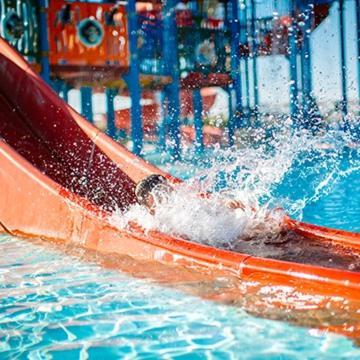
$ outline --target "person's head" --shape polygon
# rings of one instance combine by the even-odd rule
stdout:
[[[154,196],[153,192],[154,190],[170,192],[172,188],[164,176],[156,174],[152,174],[139,182],[136,187],[135,192],[136,197],[139,204],[151,208],[154,204]]]

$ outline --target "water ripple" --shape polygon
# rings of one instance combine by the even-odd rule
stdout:
[[[1,256],[0,269],[2,275],[0,313],[0,346],[1,358],[8,359],[60,359],[69,358],[92,359],[98,358],[147,359],[167,358],[188,359],[191,352],[191,359],[237,359],[241,355],[241,359],[282,358],[296,359],[313,358],[354,358],[360,356],[360,351],[347,339],[329,334],[323,334],[306,329],[294,327],[284,323],[252,317],[240,309],[217,304],[189,296],[171,289],[164,288],[147,281],[135,279],[118,272],[105,270],[95,264],[82,262],[78,259],[39,245],[9,237],[0,237]]]

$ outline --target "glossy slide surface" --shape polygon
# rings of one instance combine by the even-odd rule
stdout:
[[[163,172],[135,156],[100,132],[62,101],[29,67],[24,59],[4,41],[0,40],[0,230],[15,235],[38,238],[84,247],[102,254],[123,255],[129,256],[138,261],[151,261],[193,269],[205,279],[216,279],[226,276],[237,279],[238,283],[208,297],[217,300],[234,302],[245,296],[259,294],[265,286],[275,287],[280,292],[291,288],[294,293],[302,295],[297,302],[290,296],[278,296],[271,306],[288,309],[293,307],[324,306],[334,298],[346,300],[348,309],[360,309],[360,273],[255,257],[249,255],[217,249],[172,237],[156,232],[145,233],[135,225],[129,230],[120,230],[109,224],[108,215],[116,207],[124,208],[134,202],[134,185],[148,174]],[[340,243],[349,248],[359,249],[360,235],[313,226],[286,219],[290,229],[306,237]],[[328,321],[315,326],[353,336],[360,336],[360,314],[354,310],[343,323]],[[243,280],[250,284],[244,293]],[[170,270],[165,276],[171,281],[172,275]],[[334,310],[341,302],[334,304]],[[165,174],[174,181],[179,181]]]

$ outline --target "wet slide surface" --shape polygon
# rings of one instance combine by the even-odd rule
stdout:
[[[360,251],[356,249],[352,249],[336,244],[334,244],[329,241],[320,241],[308,238],[293,231],[286,231],[278,239],[267,241],[263,239],[255,240],[239,240],[234,247],[233,250],[238,252],[260,257],[291,262],[301,264],[305,264],[330,268],[340,269],[349,271],[360,272]]]
[[[53,114],[45,112],[50,106],[44,101],[40,108],[47,114],[45,115],[30,103],[22,105],[17,101],[16,93],[5,95],[3,87],[0,97],[1,120],[0,129],[0,135],[2,139],[42,173],[68,190],[89,200],[95,204],[107,208],[120,207],[125,206],[134,201],[133,189],[134,183],[99,150],[94,145],[80,129],[70,122],[71,118],[59,109]],[[58,115],[63,115],[63,119],[51,121]],[[10,67],[9,72],[13,71],[16,75],[17,67]],[[29,94],[19,94],[18,97],[29,97]],[[29,86],[28,82],[23,82],[23,87]],[[61,129],[57,137],[57,129]],[[29,105],[28,112],[24,110]]]

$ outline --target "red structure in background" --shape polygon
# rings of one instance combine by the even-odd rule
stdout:
[[[181,90],[181,101],[182,105],[181,110],[181,117],[184,118],[193,116],[194,111],[193,107],[192,92],[191,90]],[[208,113],[215,102],[217,96],[217,92],[215,88],[202,88],[201,90],[203,110],[204,113]]]
[[[304,21],[304,13],[300,12],[296,16],[295,22],[292,18],[290,14],[282,16],[278,18],[270,17],[269,18],[257,19],[257,24],[260,25],[260,29],[257,33],[257,53],[261,56],[282,55],[288,55],[289,51],[289,28],[295,24],[298,24]],[[326,3],[324,4],[315,4],[313,12],[314,16],[311,31],[315,30],[329,14],[330,5]],[[254,52],[253,43],[249,42],[239,44],[239,52],[242,57],[249,57]],[[297,31],[297,35],[298,45],[302,44],[303,38],[301,31]],[[246,26],[242,31],[247,31]]]
[[[154,92],[147,91],[143,93],[143,98],[149,101],[151,103],[142,105],[142,114],[144,135],[151,138],[156,132],[156,127],[161,115],[160,107],[155,98]],[[192,118],[194,113],[192,95],[191,90],[181,90],[181,118]],[[115,111],[116,127],[123,130],[125,130],[128,135],[131,130],[131,123],[130,108]],[[208,113],[214,104],[217,96],[216,88],[203,88],[201,91],[204,113]],[[209,145],[222,140],[223,130],[210,126],[204,126],[203,130],[204,134],[204,144]],[[192,126],[182,126],[182,132],[185,141],[191,142],[195,140],[195,132]]]
[[[156,128],[156,124],[160,116],[159,107],[158,103],[153,103],[142,106],[142,110],[143,128],[145,134],[150,134],[154,133]],[[131,129],[131,123],[130,108],[125,108],[127,109],[122,109],[115,112],[115,118],[117,128],[121,129],[126,131],[126,133],[130,133]]]
[[[63,79],[78,81],[96,81],[119,77],[122,72],[127,71],[129,64],[128,36],[126,11],[124,6],[120,5],[73,2],[61,0],[51,0],[49,8],[49,31],[50,48],[49,59],[53,74]]]

